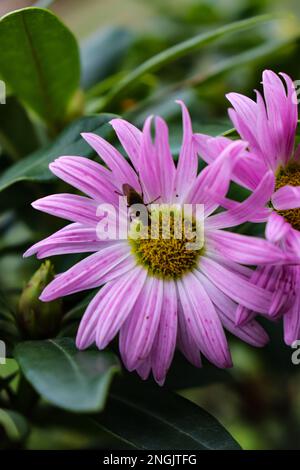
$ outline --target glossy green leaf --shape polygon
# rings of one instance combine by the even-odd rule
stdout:
[[[1,45],[0,66],[0,75],[9,86],[15,95],[54,129],[58,128],[64,117],[69,103],[79,85],[80,73],[79,51],[75,37],[59,19],[48,10],[37,8],[25,8],[8,14],[0,19],[0,41]]]
[[[131,378],[118,382],[110,394],[104,413],[92,419],[98,422],[99,426],[134,448],[152,450],[160,449],[211,450],[240,449],[239,445],[216,419],[198,406],[178,395],[170,392],[165,389]]]
[[[48,181],[54,178],[48,168],[50,162],[59,156],[64,155],[78,155],[89,156],[93,155],[93,151],[89,145],[84,141],[80,135],[83,132],[93,132],[104,137],[111,131],[111,127],[107,123],[115,116],[107,114],[100,115],[88,116],[79,119],[67,127],[48,147],[37,151],[13,165],[2,174],[0,178],[0,191],[19,181]]]
[[[14,441],[19,441],[25,438],[29,431],[29,427],[27,422],[25,418],[20,414],[15,411],[7,409],[0,408],[0,425],[4,430],[9,440]]]
[[[107,108],[114,100],[126,91],[140,79],[144,74],[156,71],[162,67],[201,48],[202,47],[226,36],[233,33],[239,32],[274,19],[274,16],[268,15],[262,15],[239,21],[221,27],[212,31],[200,34],[192,38],[178,44],[152,57],[122,79],[108,94],[103,102],[101,109]]]
[[[20,343],[16,346],[15,355],[26,378],[38,393],[52,404],[64,409],[76,412],[95,412],[103,409],[111,382],[114,376],[120,369],[118,359],[111,352],[101,352],[97,350],[78,351],[72,338],[61,338],[52,340],[38,341],[32,341]]]

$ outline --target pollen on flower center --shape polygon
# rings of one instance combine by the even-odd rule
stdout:
[[[297,162],[292,162],[284,168],[280,167],[279,171],[278,171],[276,179],[276,190],[282,187],[287,185],[294,186],[300,186],[300,164],[296,163]],[[295,229],[300,230],[300,208],[294,208],[296,209],[282,210],[276,211],[285,218]]]
[[[197,266],[199,258],[204,253],[203,232],[203,224],[200,228],[194,217],[184,216],[183,211],[176,211],[167,206],[162,210],[161,205],[159,210],[152,210],[149,214],[148,224],[144,225],[139,218],[132,223],[129,235],[129,240],[134,254],[139,264],[145,267],[150,275],[160,278],[167,279],[176,279],[181,277],[186,273],[193,270]]]

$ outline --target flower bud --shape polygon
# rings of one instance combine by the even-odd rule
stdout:
[[[62,316],[62,303],[60,299],[50,302],[43,302],[38,299],[45,286],[54,279],[54,270],[51,261],[46,260],[35,273],[23,290],[19,300],[18,313],[18,321],[24,337],[32,339],[42,339],[55,336],[58,332]]]

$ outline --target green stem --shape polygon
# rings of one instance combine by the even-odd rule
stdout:
[[[122,79],[119,82],[106,96],[100,104],[98,111],[101,111],[109,106],[123,93],[145,74],[153,72],[173,61],[182,57],[220,38],[225,35],[230,34],[247,29],[262,23],[268,22],[275,19],[276,15],[263,15],[225,25],[211,32],[203,33],[176,45],[154,56],[142,64]]]

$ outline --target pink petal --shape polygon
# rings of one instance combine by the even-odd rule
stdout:
[[[149,203],[161,197],[162,190],[159,175],[159,169],[158,158],[157,154],[156,149],[152,141],[151,133],[151,129],[152,117],[146,119],[144,126],[141,143],[141,151],[139,167],[139,173],[143,188],[144,202]]]
[[[173,281],[164,281],[164,290],[163,305],[159,325],[153,346],[152,355],[152,367],[154,378],[159,385],[163,385],[167,373],[172,361],[175,352],[177,331],[177,296],[176,287]]]
[[[231,358],[226,338],[219,318],[211,301],[203,287],[193,273],[189,273],[177,282],[178,289],[186,323],[197,345],[205,356],[214,364],[222,368],[231,366]]]
[[[119,118],[115,118],[110,121],[110,123],[114,129],[123,147],[133,164],[136,170],[138,171],[139,167],[140,154],[141,146],[142,132],[136,127],[127,121]]]
[[[142,363],[137,367],[136,371],[141,378],[143,380],[147,380],[150,374],[151,370],[151,359],[149,355],[148,358]]]
[[[106,140],[99,136],[95,134],[91,133],[83,133],[82,136],[89,144],[98,154],[105,163],[109,169],[113,172],[113,176],[120,190],[122,188],[122,184],[129,184],[138,191],[140,187],[137,176],[134,170],[120,153],[110,144]]]
[[[193,137],[192,125],[190,116],[188,111],[184,103],[180,100],[176,102],[181,106],[182,110],[183,132],[183,137],[177,168],[175,186],[175,191],[181,199],[194,182],[197,174],[198,163],[197,152],[194,142]]]
[[[271,302],[271,293],[261,288],[254,285],[239,275],[234,273],[213,260],[203,256],[199,265],[199,270],[206,276],[223,292],[230,298],[236,302],[260,313],[265,313],[269,310]]]
[[[274,212],[269,216],[268,221],[266,227],[266,238],[273,243],[277,243],[285,238],[291,229],[291,227],[289,223],[287,223],[283,217]]]
[[[299,231],[292,228],[290,228],[290,229],[286,235],[286,241],[287,249],[293,251],[296,256],[296,253],[299,257],[300,249],[300,233]]]
[[[210,229],[227,228],[239,225],[249,220],[267,204],[273,192],[275,184],[275,180],[272,170],[265,174],[265,175],[256,189],[246,200],[241,203],[236,205],[231,209],[225,212],[219,214],[213,215],[206,220],[206,227]]]
[[[50,301],[54,299],[87,289],[95,288],[121,274],[128,271],[134,267],[135,262],[130,252],[130,247],[125,243],[115,244],[89,256],[76,264],[65,272],[57,276],[44,290],[40,298],[43,301]]]
[[[275,192],[272,197],[272,202],[276,210],[282,210],[298,208],[300,207],[300,186],[295,187],[293,186],[287,185],[282,187]]]
[[[183,309],[179,298],[178,301],[177,307],[178,317],[177,343],[178,347],[182,353],[190,363],[199,368],[202,367],[201,357],[199,349],[190,331],[186,322]]]
[[[274,266],[258,266],[252,273],[249,279],[253,285],[255,285],[268,290],[273,291],[273,285],[275,277],[274,276]],[[250,309],[242,305],[238,305],[236,312],[236,316],[235,320],[237,327],[245,324],[254,318],[256,314]],[[281,269],[281,267],[276,267],[276,269]],[[266,311],[262,313],[267,313]]]
[[[158,169],[160,180],[161,192],[161,196],[162,202],[168,203],[172,202],[174,194],[174,187],[176,171],[172,155],[170,149],[168,133],[168,129],[167,125],[163,119],[158,116],[155,121],[156,125],[155,142],[156,152],[158,156]]]
[[[57,159],[49,165],[50,170],[61,179],[98,201],[102,201],[115,204],[118,202],[116,191],[116,186],[111,181],[111,173],[101,165],[86,158],[78,157],[65,156]]]
[[[97,236],[95,227],[88,227],[77,223],[73,223],[56,232],[50,236],[32,246],[24,253],[24,257],[27,257],[37,253],[37,259],[39,259],[60,254],[92,252],[97,251],[115,242],[109,242],[99,241]]]
[[[36,209],[64,219],[92,226],[94,226],[99,222],[99,218],[96,214],[97,210],[97,203],[91,199],[73,194],[64,193],[62,194],[55,194],[39,199],[32,203],[32,206]]]
[[[249,321],[245,326],[237,326],[235,322],[236,304],[222,292],[207,278],[197,271],[196,274],[215,306],[218,314],[225,328],[230,331],[230,332],[244,341],[256,347],[263,347],[268,341],[268,336],[260,325],[253,320]]]
[[[286,263],[287,258],[283,251],[266,240],[251,236],[244,235],[223,230],[210,231],[208,242],[207,240],[207,249],[210,249],[214,251],[218,254],[228,258],[235,262],[248,265],[265,264]]]
[[[186,202],[194,204],[199,203],[204,204],[204,209],[205,215],[208,215],[218,207],[218,204],[212,195],[213,194],[217,193],[219,197],[224,197],[228,191],[234,166],[242,151],[244,151],[246,144],[240,140],[227,146],[215,161],[202,170],[202,171],[197,178],[191,190],[186,197]]]
[[[287,345],[292,345],[294,341],[295,341],[300,339],[300,296],[298,292],[293,305],[290,310],[283,315],[284,329],[284,340]],[[299,275],[298,280],[299,282]]]
[[[84,349],[90,346],[96,339],[99,328],[104,328],[107,334],[107,339],[112,332],[111,340],[113,338],[131,310],[145,280],[145,276],[141,268],[131,269],[131,272],[107,283],[94,297],[87,308],[81,320],[76,339],[76,344],[79,349]],[[124,297],[124,292],[136,289],[131,295]],[[119,310],[116,305],[118,299],[122,301]],[[115,309],[111,306],[115,301]]]
[[[257,156],[252,153],[247,151],[243,152],[243,157],[237,160],[232,173],[232,180],[245,187],[252,190],[256,188],[267,169],[262,161]],[[196,143],[197,149],[203,160],[209,164],[216,160],[216,159],[228,145],[229,145],[233,142],[229,139],[224,137],[212,137],[201,134],[194,134],[194,139]]]
[[[254,101],[249,98],[238,93],[230,93],[225,96],[230,102],[233,106],[235,111],[229,109],[229,115],[236,129],[242,138],[248,142],[250,146],[251,150],[255,151],[259,146],[257,142],[257,138],[255,134],[256,127],[257,113],[257,105]]]
[[[91,307],[98,316],[98,320],[96,332],[96,344],[99,349],[104,349],[107,345],[115,336],[131,313],[134,306],[139,296],[147,277],[147,272],[144,268],[136,267],[129,273],[117,280],[113,285],[113,289],[102,298],[100,294]]]
[[[123,325],[120,331],[120,350],[124,363],[129,371],[133,371],[142,362],[147,358],[150,353],[159,323],[161,314],[163,297],[163,281],[150,276],[146,281],[132,310],[131,314]]]

